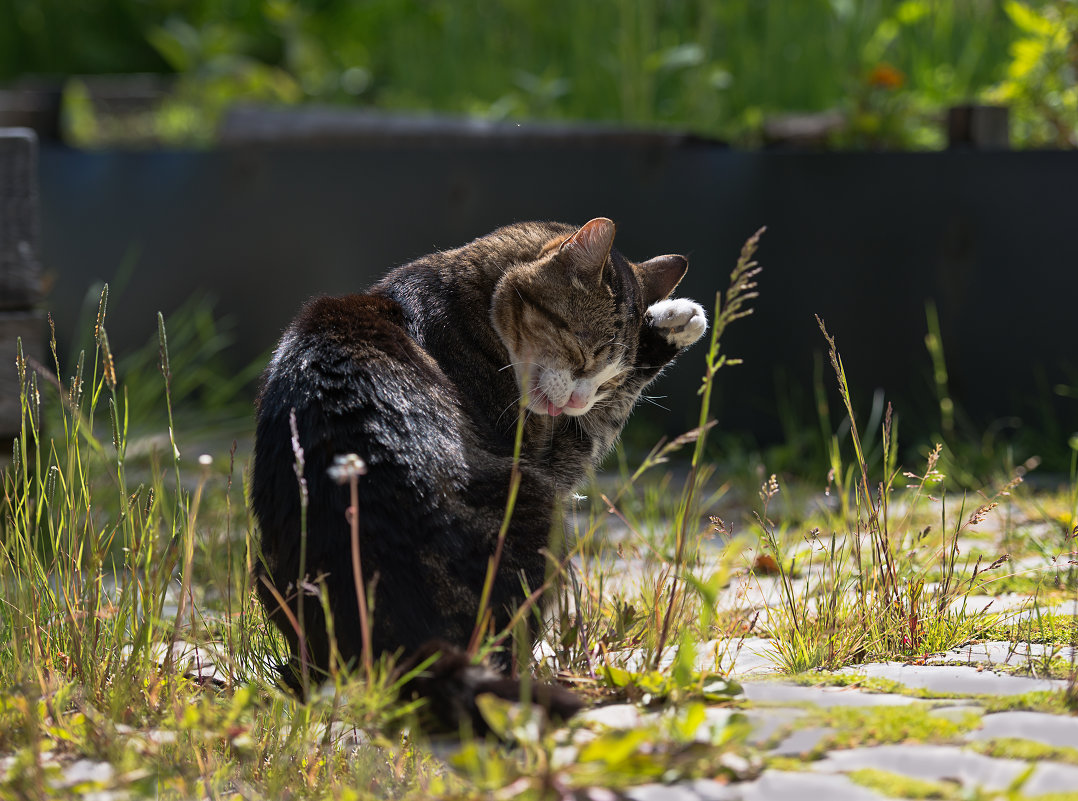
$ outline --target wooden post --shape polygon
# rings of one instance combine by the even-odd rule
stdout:
[[[1009,140],[1009,109],[1004,106],[970,105],[950,107],[947,118],[948,148],[965,148],[977,150],[1008,150],[1010,145]]]
[[[11,458],[10,440],[20,431],[19,386],[15,363],[17,339],[21,339],[24,353],[40,361],[43,350],[43,314],[37,307],[41,300],[41,272],[38,254],[39,234],[39,215],[37,169],[37,138],[32,130],[20,128],[0,128],[0,448],[0,464]]]

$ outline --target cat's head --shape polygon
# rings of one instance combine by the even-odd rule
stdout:
[[[614,388],[626,380],[634,366],[640,326],[647,307],[671,294],[687,270],[686,258],[668,254],[635,265],[612,248],[615,226],[608,218],[595,218],[571,234],[551,227],[552,236],[534,260],[510,266],[496,285],[491,309],[491,321],[508,353],[521,395],[527,398],[527,408],[535,414],[582,416],[603,402]]]

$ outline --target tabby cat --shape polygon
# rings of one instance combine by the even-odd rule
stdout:
[[[507,626],[512,608],[543,583],[547,566],[545,557],[557,508],[612,446],[642,390],[680,351],[700,338],[707,326],[703,308],[688,299],[668,299],[688,268],[685,257],[667,254],[635,265],[612,248],[615,225],[599,217],[580,227],[538,221],[507,226],[457,249],[431,254],[398,268],[364,294],[311,299],[287,329],[263,377],[259,398],[251,500],[260,528],[264,562],[258,565],[258,592],[271,620],[281,629],[298,664],[301,642],[289,617],[297,613],[297,592],[308,592],[303,605],[307,658],[316,670],[328,671],[332,652],[321,602],[311,589],[323,580],[341,659],[355,663],[361,652],[360,620],[351,565],[348,491],[326,473],[337,454],[358,453],[368,468],[359,485],[360,543],[365,582],[373,585],[373,652],[414,652],[433,638],[463,647],[473,630],[481,589],[507,503],[518,414],[525,414],[520,488],[491,597],[495,628]],[[302,449],[307,496],[305,578],[299,581],[302,503],[296,471],[296,444]]]

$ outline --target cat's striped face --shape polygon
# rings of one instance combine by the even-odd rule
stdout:
[[[554,417],[561,415],[581,416],[601,405],[636,367],[636,358],[645,309],[670,295],[687,270],[686,258],[674,255],[659,256],[642,263],[631,263],[612,248],[614,225],[608,218],[595,218],[576,231],[552,224],[551,238],[533,261],[515,264],[506,269],[495,288],[490,313],[493,327],[507,350],[520,393],[531,412]]]
[[[518,330],[510,353],[519,388],[531,412],[556,416],[563,413],[572,416],[583,416],[604,399],[611,390],[624,380],[632,355],[622,336],[623,330],[613,298],[586,297],[578,287],[563,288],[560,298],[523,300],[517,310]]]
[[[616,291],[617,282],[611,280],[610,247],[614,224],[604,220],[590,223],[571,237],[552,240],[537,261],[509,269],[495,292],[491,313],[493,326],[507,348],[520,392],[531,412],[555,417],[559,415],[583,416],[597,406],[626,378],[634,362],[640,312],[633,307],[633,298],[624,291]]]

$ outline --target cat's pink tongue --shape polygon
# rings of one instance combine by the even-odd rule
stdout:
[[[547,403],[547,412],[550,417],[555,417],[561,414],[563,410],[563,407],[556,406],[554,403],[548,400]]]

